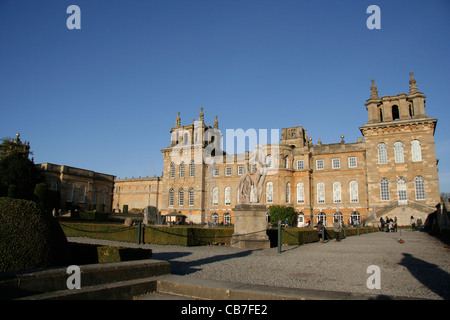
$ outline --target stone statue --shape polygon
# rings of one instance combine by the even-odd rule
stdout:
[[[238,203],[241,204],[249,204],[250,202],[250,194],[252,182],[252,180],[248,171],[248,169],[247,165],[244,165],[244,171],[239,182],[238,189],[239,199]]]
[[[149,208],[147,205],[144,209],[144,214],[143,223],[144,225],[148,225],[149,223]]]
[[[264,180],[268,170],[266,162],[266,157],[265,152],[260,149],[261,148],[256,148],[252,154],[251,161],[250,163],[255,163],[255,173],[253,178],[254,192],[254,198],[256,203],[260,203],[264,187]]]
[[[255,203],[260,203],[264,187],[264,183],[265,177],[267,173],[267,167],[265,154],[260,148],[256,148],[252,154],[250,158],[250,165],[255,164],[255,171],[254,176],[252,180],[248,171],[247,165],[244,165],[244,171],[242,176],[239,182],[238,188],[239,198],[239,204],[249,204],[252,197]],[[253,196],[251,196],[252,188],[253,190]]]

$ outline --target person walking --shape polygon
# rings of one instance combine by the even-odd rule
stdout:
[[[339,219],[334,219],[333,228],[335,234],[335,238],[337,242],[340,242],[340,233],[342,229],[341,223],[337,220]]]
[[[412,231],[415,231],[415,220],[413,216],[412,215],[410,219],[411,223]]]
[[[317,229],[318,233],[319,241],[324,242],[325,240],[323,236],[324,234],[324,226],[322,221],[320,220],[317,225]]]

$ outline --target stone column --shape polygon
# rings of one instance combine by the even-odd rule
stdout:
[[[230,246],[245,249],[257,249],[270,248],[270,242],[266,232],[267,228],[267,224],[266,215],[267,209],[264,205],[256,204],[239,204],[234,208],[235,216],[234,232]]]

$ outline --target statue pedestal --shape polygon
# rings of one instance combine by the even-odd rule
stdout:
[[[234,233],[232,237],[230,245],[234,247],[246,249],[257,249],[270,248],[270,241],[266,233],[267,227],[267,222],[266,217],[267,209],[264,205],[254,204],[238,204],[234,209],[235,214]]]

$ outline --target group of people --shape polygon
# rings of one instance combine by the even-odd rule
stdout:
[[[325,241],[327,237],[327,233],[324,225],[322,220],[320,220],[317,225],[318,236],[320,241],[323,242]],[[338,219],[334,219],[333,228],[335,236],[335,241],[339,242],[341,241],[340,237],[340,233],[343,229],[343,227],[341,223],[340,223]],[[325,236],[322,238],[323,234]]]
[[[380,219],[380,223],[381,227],[380,231],[391,232],[397,232],[397,217],[394,217],[394,219],[390,218],[387,215],[385,221],[382,216]]]

